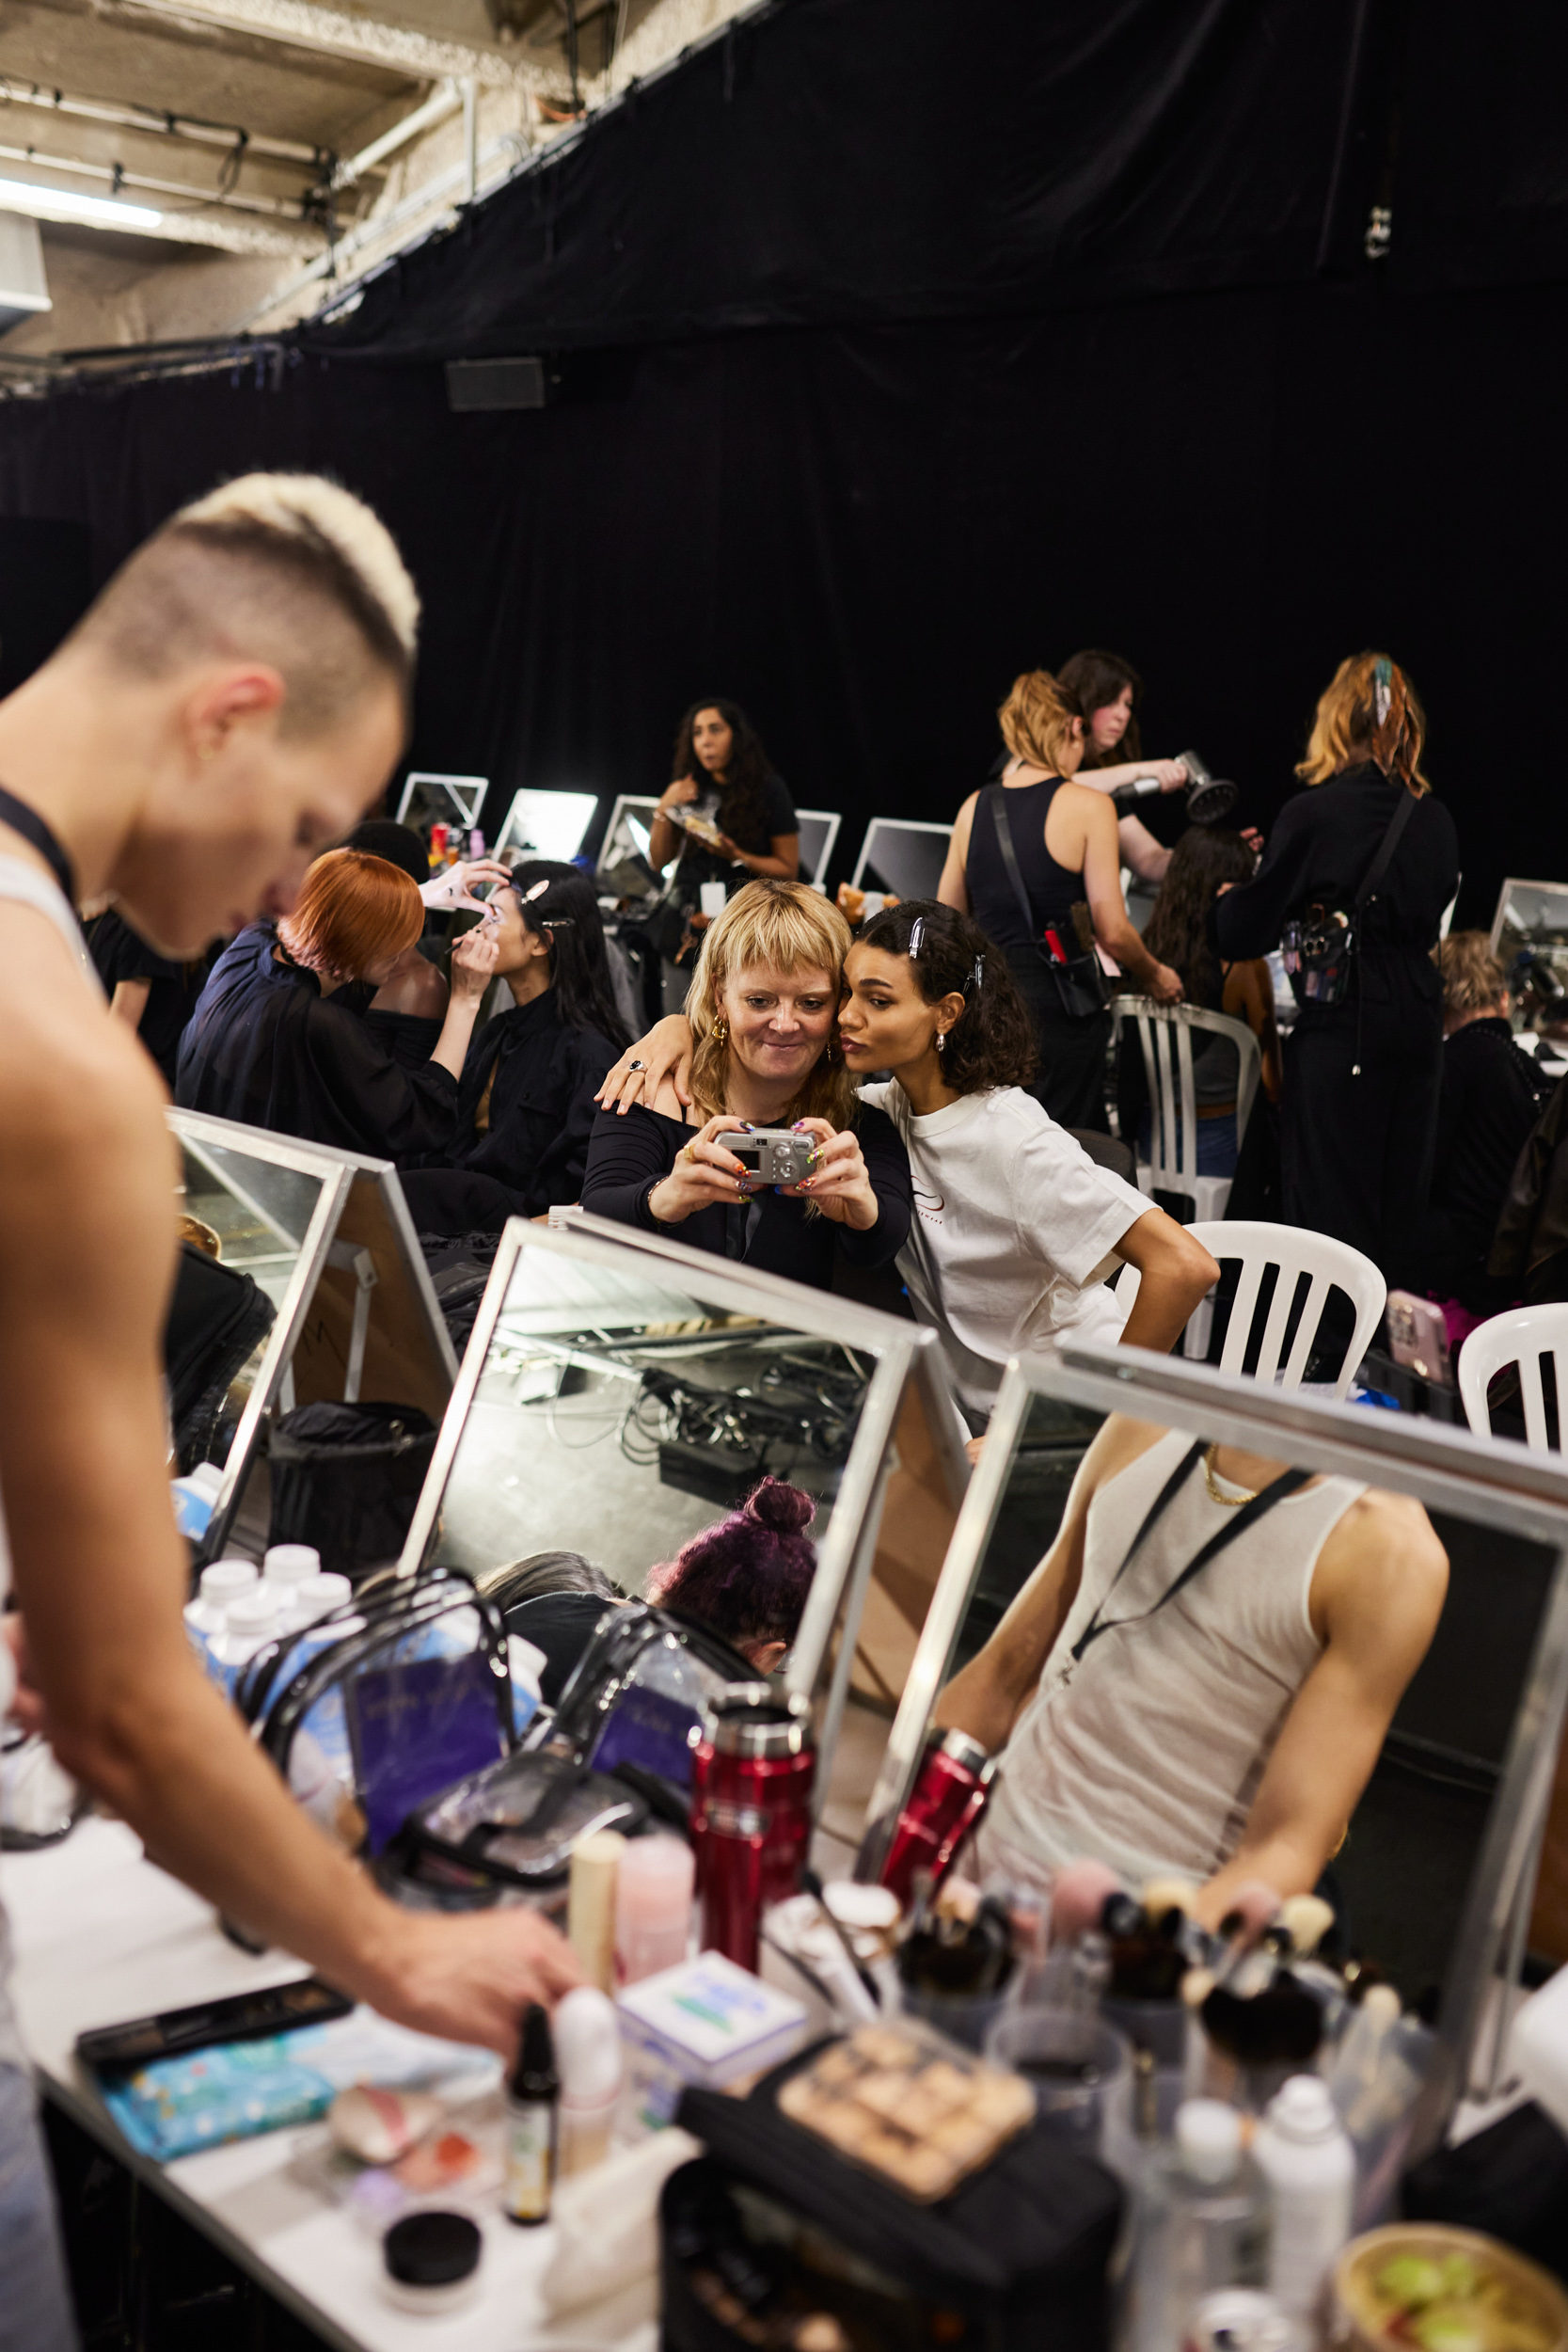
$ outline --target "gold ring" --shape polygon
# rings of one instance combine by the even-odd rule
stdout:
[[[689,1162],[696,1164],[696,1155],[695,1141],[688,1143],[683,1149],[681,1156]]]

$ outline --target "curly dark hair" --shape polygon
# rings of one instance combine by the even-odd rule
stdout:
[[[705,772],[695,755],[693,725],[701,711],[716,709],[733,733],[732,752],[721,787],[717,819],[720,828],[742,849],[754,855],[768,855],[771,850],[763,790],[773,767],[752,723],[738,703],[720,696],[706,696],[693,703],[685,714],[675,739],[671,773],[673,783],[691,774],[700,780]],[[686,855],[687,843],[683,838],[681,856]]]
[[[1137,713],[1145,691],[1139,675],[1124,658],[1104,649],[1093,648],[1077,652],[1062,664],[1057,674],[1058,684],[1075,695],[1085,719],[1085,752],[1082,766],[1085,771],[1139,759],[1143,756]],[[1095,711],[1116,701],[1125,687],[1132,688],[1132,708],[1120,742],[1103,755],[1097,753],[1092,740],[1092,721]]]
[[[918,949],[911,961],[924,1000],[933,1004],[951,992],[964,994],[965,1009],[949,1032],[942,1058],[945,1080],[963,1095],[1003,1086],[1027,1087],[1035,1077],[1038,1059],[1034,1025],[1005,955],[969,917],[934,899],[913,899],[883,910],[863,926],[855,944],[908,958],[917,922],[920,927]]]
[[[1217,1010],[1224,992],[1220,963],[1209,939],[1209,917],[1221,883],[1242,884],[1251,880],[1256,867],[1256,855],[1238,832],[1216,826],[1191,826],[1179,839],[1143,935],[1149,953],[1180,973],[1188,1003]]]

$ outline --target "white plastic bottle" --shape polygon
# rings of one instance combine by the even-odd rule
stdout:
[[[206,1534],[223,1480],[223,1469],[217,1464],[203,1462],[195,1466],[191,1471],[170,1482],[178,1531],[193,1542],[198,1542]]]
[[[1135,2323],[1130,2334],[1137,2352],[1181,2352],[1194,2312],[1203,2297],[1222,2289],[1260,2285],[1264,2278],[1269,2210],[1269,2191],[1257,2167],[1242,2150],[1242,2116],[1223,2101],[1195,2097],[1176,2109],[1174,2146],[1149,2153],[1139,2192],[1134,2281]]]
[[[1325,2083],[1316,2075],[1291,2076],[1270,2103],[1254,2137],[1253,2155],[1270,2189],[1272,2224],[1266,2285],[1291,2314],[1307,2320],[1316,2315],[1333,2265],[1352,2233],[1355,2170],[1353,2146],[1340,2122]]]
[[[219,1680],[212,1657],[213,1645],[226,1630],[228,1604],[258,1586],[258,1570],[250,1561],[237,1557],[220,1560],[201,1570],[198,1597],[185,1605],[183,1614],[189,1637],[206,1669]]]
[[[290,1609],[293,1622],[300,1627],[311,1626],[350,1600],[353,1589],[350,1578],[339,1572],[314,1573],[293,1587]],[[343,1629],[335,1629],[332,1638],[337,1639]]]
[[[322,1573],[319,1551],[312,1546],[291,1544],[269,1546],[262,1558],[262,1582],[276,1591],[280,1610],[286,1617],[293,1615],[293,1595],[297,1587]]]
[[[547,1661],[546,1654],[540,1647],[516,1635],[509,1635],[507,1644],[512,1694],[514,1736],[520,1739],[542,1703],[541,1677]]]
[[[210,1645],[214,1677],[228,1695],[232,1696],[239,1670],[278,1632],[278,1612],[275,1597],[261,1584],[252,1591],[241,1594],[227,1609],[225,1630]]]

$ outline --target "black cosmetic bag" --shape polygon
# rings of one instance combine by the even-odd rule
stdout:
[[[297,1408],[276,1422],[268,1442],[271,1499],[268,1544],[299,1543],[317,1549],[324,1571],[357,1576],[400,1555],[435,1449],[436,1427],[420,1408],[392,1403],[354,1404],[317,1402]]]
[[[705,2143],[725,2179],[751,2188],[820,2229],[843,2248],[903,2287],[930,2312],[963,2315],[964,2333],[946,2340],[993,2352],[1103,2352],[1109,2323],[1107,2271],[1121,2218],[1123,2193],[1114,2175],[1098,2161],[1053,2137],[1037,2121],[1001,2149],[991,2161],[935,2203],[915,2203],[873,2172],[853,2164],[779,2112],[779,2088],[817,2054],[819,2044],[768,2074],[743,2100],[724,2092],[687,2090],[674,2120]],[[674,2352],[696,2352],[707,2334],[705,2312],[688,2333],[670,2323],[689,2301],[668,2224],[680,2204],[680,2171],[667,2183],[660,2210],[666,2344]]]

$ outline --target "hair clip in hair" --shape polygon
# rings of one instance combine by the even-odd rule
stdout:
[[[1379,656],[1374,666],[1374,713],[1375,724],[1380,730],[1386,721],[1391,702],[1393,678],[1392,664],[1386,657]]]
[[[921,953],[924,938],[926,918],[922,915],[916,917],[911,926],[907,952],[911,961],[917,961]]]
[[[542,928],[553,930],[559,928],[575,928],[575,918],[558,916],[536,918]]]
[[[549,878],[542,878],[520,894],[522,904],[530,904],[546,894],[552,885]]]
[[[983,984],[985,966],[985,960],[983,955],[975,958],[970,983],[970,993],[978,993]]]

